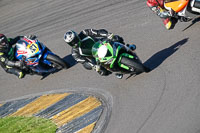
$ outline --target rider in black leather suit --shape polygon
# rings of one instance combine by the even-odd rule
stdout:
[[[79,49],[81,45],[79,43],[83,44],[84,43],[92,43],[86,41],[92,41],[88,39],[86,39],[88,36],[92,38],[94,41],[94,42],[98,40],[99,39],[112,39],[112,41],[116,41],[121,43],[124,44],[125,44],[123,38],[117,35],[113,35],[113,34],[108,32],[107,30],[103,29],[98,30],[92,29],[86,29],[77,34],[76,32],[72,31],[71,30],[65,33],[64,38],[65,42],[72,46],[72,55],[74,58],[78,63],[82,63],[85,68],[89,70],[93,70],[92,69],[96,70],[99,74],[103,76],[104,75],[108,75],[110,72],[105,69],[106,68],[100,67],[100,69],[94,60],[87,60],[89,59],[85,57],[80,54],[80,49]]]
[[[25,36],[18,36],[14,38],[7,38],[4,34],[0,34],[0,64],[3,69],[8,73],[16,75],[19,79],[23,78],[25,74],[24,75],[23,69],[25,66],[25,64],[23,62],[19,61],[16,60],[14,55],[15,53],[15,47],[14,47],[18,40],[19,40]],[[34,35],[30,35],[28,36],[30,39],[35,37]]]

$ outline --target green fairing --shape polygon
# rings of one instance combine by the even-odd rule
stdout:
[[[92,56],[92,51],[91,50],[92,48],[95,43],[95,42],[91,37],[87,37],[85,38],[82,40],[80,40],[82,41],[78,43],[79,47],[81,50],[82,57],[83,56]]]
[[[108,49],[108,50],[111,54],[111,55],[100,59],[99,57],[100,62],[101,62],[104,63],[102,62],[107,62],[107,61],[112,59],[114,57],[113,54],[113,49],[111,45],[109,44],[111,43],[107,43],[105,40],[103,43]]]
[[[118,53],[121,48],[119,46],[116,51],[116,55],[112,57],[114,58],[110,66],[110,68],[113,68],[114,66],[114,62],[116,61],[118,54]]]
[[[135,57],[131,55],[126,53],[122,53],[120,56],[119,60],[118,61],[118,65],[123,68],[127,70],[129,70],[129,67],[123,64],[121,64],[121,62],[122,56],[123,56],[133,59]]]
[[[92,49],[92,53],[93,57],[95,57],[96,60],[99,60],[98,55],[98,49],[103,45],[101,43],[97,42],[93,45]]]
[[[93,50],[92,50],[93,52],[92,53],[98,63],[99,60],[101,63],[109,62],[108,61],[112,60],[112,62],[110,64],[110,68],[113,68],[114,66],[114,62],[116,61],[118,54],[118,53],[121,48],[119,46],[116,50],[116,54],[114,56],[113,48],[109,42],[105,41],[101,42],[96,42],[94,46],[93,45]],[[108,48],[108,52],[110,52],[110,56],[107,56],[103,58],[99,58],[98,55],[98,49],[103,45],[104,45]]]
[[[96,42],[92,48],[92,54],[93,56],[96,60],[97,64],[99,64],[109,71],[113,72],[117,72],[120,71],[120,72],[125,74],[128,73],[134,73],[143,72],[144,70],[144,69],[139,59],[135,58],[138,56],[132,52],[127,52],[123,44],[121,44],[117,42],[112,42],[102,41],[104,42],[98,41],[100,42]],[[104,46],[100,50],[99,52],[99,48],[102,46]],[[120,70],[119,68],[118,70],[118,66],[122,69]],[[104,58],[99,58],[99,56],[102,57]],[[116,69],[112,69],[115,68],[116,66]],[[104,50],[106,51],[101,51]]]

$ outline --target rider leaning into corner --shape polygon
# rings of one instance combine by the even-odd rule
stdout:
[[[173,16],[175,12],[171,9],[170,11],[166,9],[165,10],[164,3],[165,2],[169,2],[173,0],[147,0],[147,4],[149,8],[159,16],[162,20],[165,26],[165,28],[169,30],[174,28],[176,23],[177,23],[178,20],[175,18]]]
[[[127,44],[126,47],[123,38],[117,35],[113,35],[113,34],[108,32],[107,30],[103,29],[98,30],[92,29],[85,29],[78,34],[75,32],[71,30],[67,32],[64,34],[64,38],[65,42],[71,46],[72,48],[72,55],[74,58],[78,63],[82,63],[84,67],[88,70],[92,70],[92,69],[96,71],[102,76],[104,76],[110,74],[110,72],[108,71],[97,63],[98,62],[90,61],[85,57],[83,55],[82,57],[79,49],[81,44],[83,43],[87,43],[85,38],[89,36],[93,39],[95,40],[100,38],[107,39],[112,41],[119,42],[124,45],[124,50],[135,50],[136,48],[136,46],[135,45],[131,45]],[[122,74],[118,74],[117,72],[116,76],[119,77],[123,76]]]
[[[25,66],[24,62],[20,61],[18,61],[16,60],[14,55],[15,49],[14,47],[18,40],[19,40],[25,36],[18,36],[14,38],[7,38],[4,34],[0,34],[0,64],[3,69],[8,73],[16,75],[19,79],[23,78],[25,75],[23,71],[23,70]],[[26,38],[33,39],[37,37],[33,35],[29,35],[30,36],[26,36],[28,37]]]

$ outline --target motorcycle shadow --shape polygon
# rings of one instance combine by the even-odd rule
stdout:
[[[67,69],[69,69],[71,67],[77,64],[77,62],[74,60],[74,58],[72,57],[71,53],[70,55],[68,55],[62,58],[70,66]],[[48,73],[44,75],[43,74],[41,80],[45,79],[46,77],[48,77],[49,75],[59,72],[60,70],[56,70],[54,72]],[[62,70],[62,69],[61,69]]]
[[[69,68],[72,67],[77,64],[76,60],[73,58],[71,54],[69,55],[68,55],[62,58],[65,62],[68,62],[66,63],[70,65]]]
[[[54,72],[43,74],[41,80],[45,79],[47,77],[52,74],[59,72],[61,70],[55,70]]]
[[[186,30],[195,24],[195,23],[200,22],[200,17],[197,17],[199,18],[194,18],[196,19],[192,20],[192,23],[184,29],[181,31],[185,31]]]
[[[150,72],[155,69],[160,65],[169,57],[173,54],[182,46],[187,42],[188,42],[188,39],[190,38],[186,38],[182,40],[169,47],[158,52],[152,56],[146,61],[142,64],[145,64],[143,65],[149,68],[149,72]]]

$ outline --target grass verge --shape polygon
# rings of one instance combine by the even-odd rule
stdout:
[[[8,117],[0,118],[0,133],[55,133],[56,131],[57,127],[51,120],[42,118],[34,117],[23,117],[19,116],[21,117]]]

